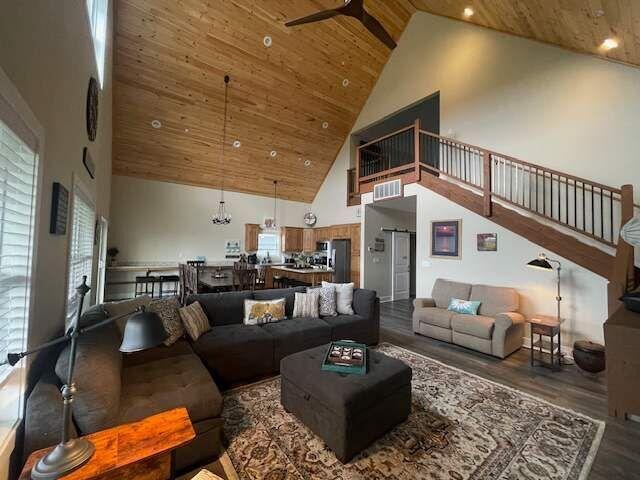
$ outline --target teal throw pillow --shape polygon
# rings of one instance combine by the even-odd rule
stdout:
[[[448,310],[456,313],[463,314],[476,315],[479,307],[481,303],[480,301],[467,301],[459,299],[452,298],[448,307]]]

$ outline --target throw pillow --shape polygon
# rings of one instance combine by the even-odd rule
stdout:
[[[285,319],[285,298],[273,299],[275,300],[262,301],[245,299],[244,304],[244,325],[259,325],[269,323],[277,322]]]
[[[168,338],[163,342],[167,347],[173,344],[184,335],[185,331],[179,312],[180,304],[176,296],[151,301],[148,307],[148,310],[155,313],[159,316],[168,335]]]
[[[352,307],[353,297],[354,283],[331,283],[323,281],[322,283],[322,287],[328,287],[333,286],[336,291],[336,296],[337,314],[353,315],[354,311]]]
[[[320,294],[318,290],[313,290],[307,293],[295,292],[294,308],[293,317],[306,317],[319,318],[319,298]]]
[[[178,310],[184,327],[191,339],[195,341],[203,334],[211,329],[208,319],[200,303],[197,301]]]
[[[307,288],[307,292],[315,291],[316,289],[319,293],[319,313],[320,317],[337,316],[336,293],[336,289],[332,286],[327,287],[321,287]]]
[[[456,313],[463,314],[476,315],[479,307],[481,303],[480,301],[470,301],[452,298],[448,307],[448,310]]]

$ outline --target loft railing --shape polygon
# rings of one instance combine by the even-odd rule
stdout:
[[[490,217],[494,198],[575,231],[611,247],[616,246],[622,221],[622,202],[633,204],[633,195],[624,194],[622,190],[558,171],[422,130],[417,120],[414,124],[358,147],[356,174],[356,192],[371,190],[374,184],[389,178],[403,177],[403,184],[419,181],[422,174],[432,174],[448,180],[461,183],[481,193],[484,198],[484,214]]]

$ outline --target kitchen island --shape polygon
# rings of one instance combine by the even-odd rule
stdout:
[[[287,279],[292,281],[311,285],[312,286],[319,285],[323,281],[331,282],[333,278],[333,270],[326,268],[298,268],[287,266],[274,266],[270,265],[265,275],[266,288],[274,288],[273,284],[274,276]]]

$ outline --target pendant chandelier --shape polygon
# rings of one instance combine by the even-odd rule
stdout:
[[[210,219],[214,225],[227,225],[231,223],[231,215],[227,212],[224,197],[224,173],[222,174],[221,187],[220,200],[217,213]],[[224,78],[225,85],[224,96],[224,119],[223,124],[222,145],[221,149],[222,153],[221,158],[223,164],[225,160],[226,130],[227,126],[228,89],[230,78],[227,74]]]
[[[273,180],[274,188],[274,211],[272,219],[266,219],[265,217],[265,221],[261,227],[262,231],[274,231],[278,229],[277,218],[277,180]]]

